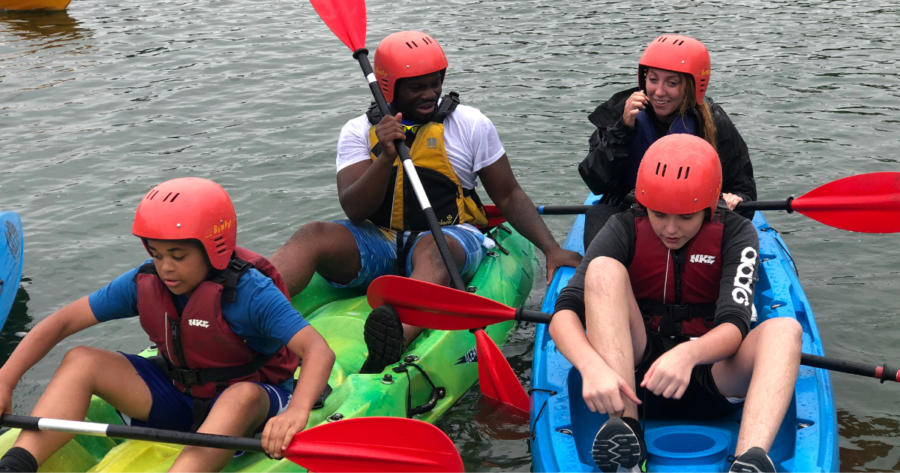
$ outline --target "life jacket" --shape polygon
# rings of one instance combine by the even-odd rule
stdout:
[[[419,128],[410,150],[410,155],[424,189],[440,225],[453,225],[468,223],[480,227],[487,226],[488,221],[484,207],[474,189],[463,188],[448,158],[444,143],[444,120],[460,103],[457,93],[452,92],[442,98],[441,102],[430,121]],[[411,183],[405,177],[399,156],[394,161],[390,179],[393,184],[386,190],[383,202],[369,220],[381,227],[401,231],[423,232],[430,230],[426,217],[419,204]],[[376,134],[376,126],[382,119],[377,107],[370,107],[367,115],[372,125],[369,130],[370,154],[373,161],[382,153]]]
[[[680,250],[669,250],[655,233],[645,212],[639,211],[635,217],[635,245],[633,259],[627,267],[633,292],[645,321],[652,331],[657,331],[666,336],[695,337],[701,336],[713,328],[722,272],[721,250],[724,226],[724,215],[716,211],[712,220],[704,221],[698,233]]]
[[[625,183],[629,190],[635,187],[638,169],[644,155],[649,147],[659,138],[651,117],[646,110],[642,110],[635,118],[635,135],[631,145]],[[667,129],[666,135],[679,134],[688,134],[697,136],[697,122],[692,116],[678,115]]]
[[[171,378],[178,389],[196,398],[212,398],[232,384],[245,381],[278,384],[293,378],[300,359],[284,346],[272,355],[263,355],[250,348],[246,341],[236,335],[223,317],[221,307],[223,297],[230,302],[234,302],[238,280],[248,270],[254,267],[272,280],[282,293],[288,298],[288,288],[274,266],[264,257],[241,247],[236,247],[229,266],[200,284],[192,293],[183,311],[179,314],[170,292],[160,279],[152,262],[141,266],[136,276],[139,319],[142,327],[156,346],[160,356],[154,362]]]

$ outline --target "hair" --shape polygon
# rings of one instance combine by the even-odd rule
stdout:
[[[701,103],[697,105],[695,83],[692,75],[684,73],[678,73],[682,80],[683,95],[683,99],[677,114],[684,115],[692,108],[696,108],[703,122],[703,127],[700,131],[700,137],[710,143],[714,150],[718,151],[716,141],[716,128],[711,108],[705,100]]]

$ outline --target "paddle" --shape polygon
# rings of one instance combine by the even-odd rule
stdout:
[[[552,318],[552,314],[528,310],[521,308],[515,309],[493,300],[470,293],[461,294],[457,291],[430,283],[391,276],[384,276],[373,281],[368,290],[367,297],[370,304],[389,303],[395,308],[404,323],[435,329],[454,330],[463,330],[511,320],[549,324]],[[886,364],[881,366],[869,365],[803,353],[801,359],[801,365],[880,379],[900,382],[900,372],[895,369],[889,369]],[[499,359],[491,362],[500,363]]]
[[[846,177],[823,185],[797,198],[789,198],[783,201],[740,202],[736,207],[735,211],[754,210],[784,210],[790,213],[797,212],[827,225],[844,230],[867,233],[900,233],[900,172],[879,172]],[[590,206],[586,205],[567,205],[563,206],[537,206],[538,212],[543,215],[565,215],[585,213]],[[500,214],[488,216],[498,217]]]
[[[390,112],[368,58],[368,51],[365,47],[366,27],[366,9],[364,0],[310,0],[315,10],[329,28],[353,53],[353,57],[358,61],[381,113],[386,117]],[[393,142],[399,153],[403,167],[415,192],[443,261],[449,273],[452,287],[462,292],[466,289],[458,270],[454,262],[445,239],[409,154],[409,149],[403,141],[398,139]],[[479,362],[479,379],[483,395],[493,398],[514,408],[527,412],[529,408],[527,395],[509,365],[496,365],[491,369],[484,369]],[[478,335],[479,328],[476,332],[476,345],[479,355],[486,356],[493,351],[500,352],[489,337]]]
[[[404,471],[408,472],[427,471],[464,471],[463,463],[452,441],[437,427],[417,420],[386,417],[368,417],[347,419],[310,428],[295,435],[284,456],[293,462],[312,471],[325,472]],[[259,439],[174,431],[141,427],[126,426],[12,415],[3,415],[0,419],[1,426],[29,430],[51,431],[96,436],[246,451],[265,452]]]

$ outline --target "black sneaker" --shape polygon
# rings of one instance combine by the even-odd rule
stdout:
[[[637,420],[630,418],[610,418],[598,431],[592,446],[592,456],[599,469],[604,472],[613,473],[621,468],[627,470],[637,467],[642,468],[647,456],[643,432]]]
[[[756,472],[775,473],[776,471],[774,464],[766,452],[766,451],[758,447],[752,447],[734,459],[728,472],[741,472],[752,473]]]
[[[385,304],[374,309],[367,318],[364,328],[364,338],[368,351],[368,356],[360,371],[361,374],[381,373],[389,365],[399,362],[404,349],[403,329],[398,313],[389,305]]]

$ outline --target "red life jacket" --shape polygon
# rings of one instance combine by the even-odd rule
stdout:
[[[262,355],[249,347],[246,342],[232,331],[223,317],[221,307],[223,297],[230,301],[234,300],[237,283],[242,274],[253,267],[272,279],[276,286],[288,297],[286,285],[274,266],[265,257],[237,246],[229,266],[201,284],[194,290],[181,314],[177,311],[171,293],[158,276],[152,262],[142,266],[136,276],[139,319],[142,327],[156,346],[160,356],[155,361],[181,391],[196,398],[212,398],[231,384],[246,381],[278,384],[292,378],[299,364],[299,358],[285,346],[271,355]]]
[[[635,248],[633,258],[628,268],[632,288],[639,307],[650,329],[668,336],[678,335],[692,337],[703,335],[713,327],[722,273],[721,250],[724,226],[722,213],[716,212],[713,219],[703,223],[697,235],[679,250],[670,251],[655,233],[646,214],[640,212],[635,218]]]

